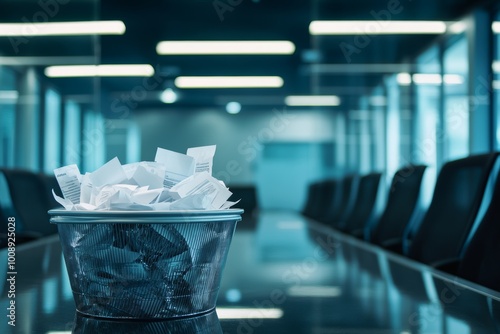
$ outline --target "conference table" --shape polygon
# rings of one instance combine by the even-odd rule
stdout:
[[[447,333],[451,334],[500,333],[500,293],[439,271],[338,232],[291,211],[267,210],[238,223],[224,269],[216,309],[201,315],[172,320],[152,321],[119,321],[87,317],[77,314],[58,237],[55,235],[16,247],[15,299],[8,296],[11,285],[7,271],[1,271],[0,333],[35,333],[52,334],[75,333],[251,333],[369,334]],[[9,324],[9,309],[11,300],[15,300],[15,327]],[[6,249],[0,251],[0,263],[7,269],[8,253]]]

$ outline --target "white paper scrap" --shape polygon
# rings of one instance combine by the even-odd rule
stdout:
[[[122,166],[123,169],[127,177],[127,179],[132,179],[133,175],[135,172],[140,163],[138,162],[134,162],[136,163],[131,163],[123,165]]]
[[[206,172],[198,173],[184,180],[173,187],[171,189],[179,194],[181,198],[194,194],[204,194],[207,196],[213,195],[213,198],[211,202],[211,209],[220,209],[225,202],[232,194],[229,190],[219,183],[217,179],[214,178]]]
[[[169,189],[179,182],[190,176],[194,174],[195,168],[195,163],[194,158],[183,154],[168,150],[160,148],[158,148],[155,157],[155,161],[164,165],[166,169],[164,183],[165,188]]]
[[[54,190],[52,188],[52,193],[55,200],[64,207],[67,211],[73,210],[74,206],[72,202],[68,199],[63,198],[55,194]]]
[[[58,182],[62,189],[64,198],[57,196],[53,190],[54,199],[67,210],[122,210],[126,211],[149,210],[196,210],[227,209],[238,202],[227,201],[232,194],[223,182],[211,176],[213,160],[216,149],[215,145],[189,148],[186,155],[158,147],[154,162],[146,161],[128,164],[122,166],[118,158],[114,158],[93,172],[81,175],[76,165],[65,166],[54,170]]]
[[[193,194],[186,197],[180,199],[170,204],[170,210],[206,210],[211,208],[211,199],[203,194]]]
[[[77,165],[73,164],[67,166],[55,169],[54,172],[58,183],[61,189],[64,198],[70,201],[74,204],[79,203],[80,199],[80,181],[81,175]]]
[[[154,190],[139,191],[132,194],[131,199],[134,203],[145,205],[151,204],[162,192],[162,189],[152,189]]]
[[[163,189],[162,193],[158,197],[156,201],[157,203],[164,202],[172,202],[176,200],[180,199],[179,193],[173,192],[168,189],[163,188]]]
[[[90,210],[88,211],[94,210],[97,208],[93,205],[85,203],[81,203],[74,206],[76,207],[73,207],[77,210]]]
[[[211,145],[209,146],[205,146],[190,148],[189,147],[187,151],[187,155],[193,157],[195,161],[195,173],[200,173],[205,171],[212,175],[213,158],[215,154],[216,149],[216,145]]]
[[[133,180],[140,186],[149,186],[149,189],[154,189],[163,188],[164,179],[165,179],[166,170],[164,165],[159,163],[151,162],[141,162],[137,167],[132,177]]]
[[[90,174],[90,178],[93,187],[99,188],[106,185],[117,184],[122,183],[127,180],[127,176],[118,158],[116,157],[111,160],[95,171]]]
[[[110,185],[108,185],[101,188],[94,188],[92,193],[91,200],[90,204],[94,205],[99,208],[103,208],[108,207],[113,195],[117,194],[116,198],[117,200],[119,196],[118,191],[118,189]]]
[[[90,178],[90,173],[86,173],[86,174],[82,176],[81,180],[80,197],[79,202],[76,203],[90,203],[92,191],[92,184]]]
[[[230,201],[226,201],[221,207],[220,209],[228,209],[233,206],[237,204],[242,199],[240,199],[235,202]]]

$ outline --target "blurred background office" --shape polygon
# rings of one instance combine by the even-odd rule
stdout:
[[[214,175],[231,186],[255,187],[260,207],[300,210],[305,204],[309,184],[317,180],[383,171],[389,181],[398,168],[409,163],[429,165],[434,176],[444,162],[473,154],[496,150],[499,145],[498,106],[498,6],[496,1],[451,0],[435,1],[382,0],[336,1],[318,0],[281,2],[265,0],[148,0],[144,1],[92,0],[0,0],[0,167],[49,174],[58,166],[76,163],[83,172],[92,171],[116,155],[122,163],[153,159],[157,146],[184,153],[188,147],[217,144]],[[191,41],[255,41],[250,45],[192,45]]]
[[[217,145],[212,174],[227,184],[246,214],[238,224],[219,295],[218,310],[240,306],[245,314],[228,318],[218,314],[225,332],[234,332],[254,308],[274,303],[276,316],[257,323],[254,333],[500,333],[500,306],[498,228],[500,121],[500,2],[489,0],[157,0],[0,0],[0,248],[5,247],[8,217],[14,220],[17,248],[19,333],[64,333],[79,326],[54,224],[49,224],[48,210],[56,206],[51,193],[57,186],[52,170],[63,165],[77,164],[82,172],[91,172],[116,156],[123,163],[153,160],[157,146],[183,153],[191,146]],[[274,302],[273,294],[280,291],[287,302]],[[10,302],[5,296],[0,303],[6,309]]]

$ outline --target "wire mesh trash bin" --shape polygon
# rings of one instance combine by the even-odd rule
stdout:
[[[74,325],[71,334],[78,334],[101,333],[150,334],[166,334],[170,333],[181,334],[223,334],[220,322],[214,309],[213,311],[196,316],[178,318],[152,321],[148,320],[143,321],[137,320],[104,319],[84,316],[77,313],[75,317]]]
[[[50,210],[51,223],[57,224],[64,257],[77,311],[85,315],[104,318],[135,319],[164,319],[196,315],[215,309],[222,273],[236,224],[241,219],[242,209],[185,211],[68,211],[62,210]]]

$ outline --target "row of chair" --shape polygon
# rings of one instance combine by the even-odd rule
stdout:
[[[422,188],[426,166],[407,166],[397,171],[392,180],[386,202],[380,215],[376,214],[376,203],[380,198],[380,188],[383,188],[382,174],[375,173],[358,177],[348,176],[341,180],[329,180],[315,183],[310,186],[308,198],[303,214],[332,228],[372,243],[438,269],[461,277],[495,290],[500,291],[500,228],[500,202],[499,153],[493,152],[488,154],[476,155],[448,162],[442,166],[437,177],[431,202],[428,207],[422,207],[421,202]]]
[[[0,215],[2,222],[0,225],[0,248],[7,244],[7,222],[9,217],[14,217],[16,224],[16,244],[19,244],[57,233],[57,227],[49,223],[49,216],[47,211],[60,205],[54,199],[52,193],[52,188],[60,196],[61,192],[58,184],[54,176],[20,169],[0,169],[0,192],[2,195],[0,201]]]

